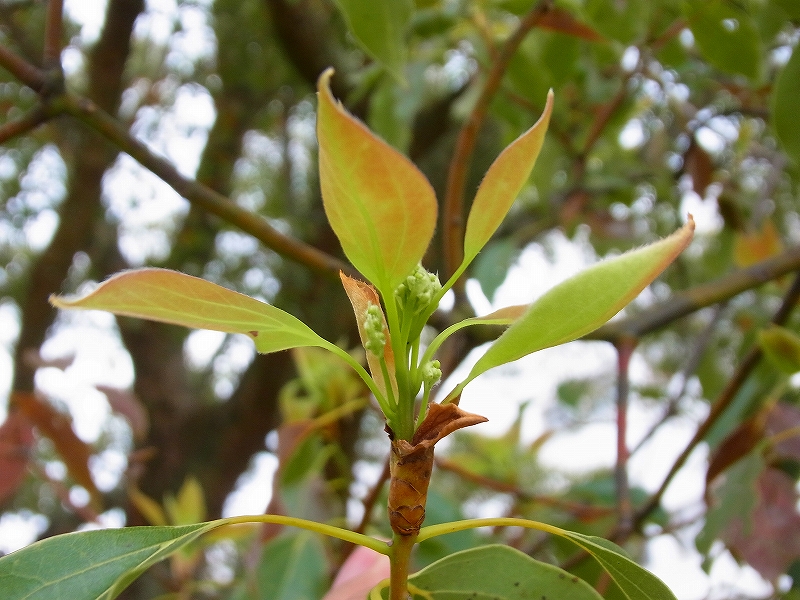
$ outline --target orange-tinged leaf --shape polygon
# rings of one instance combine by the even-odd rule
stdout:
[[[370,304],[381,306],[377,291],[369,284],[350,277],[340,271],[340,276],[344,288],[352,305],[357,323],[362,345],[366,344],[367,339],[364,329],[364,317]],[[395,397],[397,397],[397,385],[395,375],[395,362],[391,344],[391,338],[385,318],[383,316],[383,331],[386,338],[386,344],[384,348],[384,357]],[[377,386],[382,393],[386,396],[386,387],[380,364],[379,358],[370,351],[366,351],[367,360],[370,371]]]
[[[432,238],[437,218],[437,205],[433,189],[425,177],[410,160],[370,132],[366,126],[346,112],[331,94],[329,83],[333,70],[328,68],[319,78],[317,134],[319,146],[319,169],[324,208],[331,226],[339,239],[345,253],[354,266],[388,298],[394,289],[420,262]]]
[[[59,308],[93,309],[107,311],[119,315],[142,318],[196,328],[243,334],[252,338],[259,352],[268,353],[300,346],[325,346],[329,344],[297,318],[273,306],[207,281],[178,272],[162,269],[145,268],[118,273],[101,284],[92,292],[82,297],[67,297],[51,296],[50,303]]]
[[[29,457],[32,451],[34,440],[32,425],[29,419],[20,410],[14,410],[8,414],[7,418],[0,427],[0,503],[4,503],[9,498],[14,495],[26,476]]]
[[[101,495],[94,482],[89,469],[89,460],[93,453],[91,447],[80,439],[74,432],[70,416],[59,411],[48,402],[32,393],[22,392],[13,392],[12,397],[12,403],[18,407],[35,426],[39,433],[52,441],[56,450],[66,466],[69,473],[74,481],[85,488],[91,497],[92,506],[96,511],[102,507]]]
[[[694,229],[694,222],[691,216],[685,226],[670,236],[655,243],[594,265],[551,289],[533,303],[489,348],[473,367],[467,378],[448,395],[447,399],[456,399],[469,382],[491,368],[514,361],[534,352],[580,338],[605,323],[631,301],[669,265],[692,240]]]
[[[778,230],[771,220],[766,220],[758,231],[746,232],[737,232],[734,243],[734,260],[737,265],[742,268],[750,266],[780,253],[783,247]]]
[[[543,145],[553,106],[553,91],[548,93],[545,109],[539,120],[526,132],[504,149],[490,167],[478,189],[467,222],[464,244],[464,259],[462,267],[471,262],[486,244],[502,222],[529,176]]]

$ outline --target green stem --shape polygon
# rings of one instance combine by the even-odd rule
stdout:
[[[416,535],[405,536],[394,533],[394,534],[389,556],[390,560],[390,600],[408,600],[408,581],[411,552],[416,542]]]
[[[423,527],[420,531],[417,540],[420,543],[434,537],[450,533],[483,527],[494,527],[513,526],[534,529],[565,537],[565,531],[557,527],[545,523],[524,519],[510,518],[495,518],[471,519]]]
[[[398,389],[398,394],[396,412],[397,418],[394,422],[394,433],[397,439],[411,440],[414,432],[413,408],[414,400],[409,393],[409,378],[408,357],[406,351],[406,342],[403,338],[396,303],[393,296],[388,299],[384,296],[384,302],[393,351],[395,358],[395,370]]]
[[[348,542],[364,546],[377,552],[391,557],[395,551],[385,542],[359,533],[333,526],[304,519],[280,515],[249,515],[221,519],[211,522],[217,526],[251,523],[268,523],[291,526],[330,536]]]

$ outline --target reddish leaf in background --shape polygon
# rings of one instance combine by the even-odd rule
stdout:
[[[684,163],[684,171],[691,176],[692,180],[693,191],[703,198],[706,190],[713,180],[714,166],[711,158],[707,151],[701,147],[693,137],[690,144],[683,157]]]
[[[128,390],[102,385],[96,385],[95,388],[106,396],[108,402],[113,412],[125,418],[131,429],[135,441],[143,441],[145,438],[149,429],[149,419],[147,411],[135,394]]]
[[[706,477],[706,486],[707,490],[716,477],[751,452],[764,437],[764,415],[760,413],[742,423],[724,439],[710,459]]]
[[[33,426],[25,415],[18,410],[10,412],[5,421],[0,427],[0,504],[15,494],[26,475],[29,458],[35,439],[33,433]]]
[[[390,566],[389,559],[386,555],[380,554],[368,548],[359,546],[349,556],[338,573],[329,592],[324,596],[323,600],[363,600],[374,586],[390,576]]]
[[[800,433],[796,429],[800,424],[800,409],[796,406],[781,402],[777,404],[772,408],[767,416],[765,428],[768,436],[772,437],[781,436],[782,432],[788,432],[794,429],[794,435],[790,435],[776,442],[772,450],[780,457],[800,461]]]
[[[92,508],[99,511],[102,505],[100,492],[95,485],[89,469],[89,460],[93,452],[90,446],[78,438],[73,429],[71,418],[67,415],[57,410],[48,402],[32,393],[22,392],[14,392],[12,396],[12,404],[17,406],[30,420],[35,426],[39,433],[52,441],[58,453],[64,462],[72,479],[88,491],[92,502]]]
[[[757,484],[759,502],[751,516],[750,523],[746,524],[738,519],[731,520],[723,531],[721,537],[732,551],[758,571],[767,581],[775,581],[800,555],[800,516],[796,508],[798,498],[794,480],[779,469],[767,468],[759,477]]]
[[[553,7],[542,16],[539,22],[539,27],[562,33],[590,41],[604,41],[605,39],[601,34],[586,24],[579,21],[568,11],[558,7]]]

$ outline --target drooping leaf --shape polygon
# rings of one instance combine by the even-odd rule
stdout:
[[[35,543],[0,559],[0,586],[4,600],[46,600],[76,598],[107,600],[114,598],[145,570],[218,525],[216,522],[179,527],[137,527],[89,531],[52,537]]]
[[[31,456],[34,443],[33,425],[20,409],[10,412],[0,427],[0,504],[5,503],[6,500],[14,495],[26,476],[29,458]]]
[[[66,466],[70,476],[77,483],[86,489],[90,496],[93,508],[98,511],[102,509],[102,496],[96,486],[89,467],[89,463],[93,453],[91,446],[79,438],[73,429],[71,415],[57,410],[51,403],[35,394],[26,392],[12,392],[12,401],[35,426],[39,433],[50,440]]]
[[[529,176],[544,142],[544,137],[548,127],[553,105],[553,95],[551,90],[548,94],[545,108],[539,120],[526,132],[504,149],[490,167],[479,187],[470,211],[466,227],[464,245],[464,265],[469,264],[486,244],[502,222]]]
[[[686,15],[696,43],[704,57],[715,67],[725,72],[744,75],[752,79],[758,78],[761,68],[761,41],[756,27],[746,9],[737,3],[720,0],[712,0],[705,2],[691,2],[685,3],[687,11]]]
[[[118,273],[101,284],[92,292],[82,297],[69,298],[51,295],[50,302],[58,308],[68,308],[104,310],[119,315],[142,318],[196,328],[248,335],[254,341],[258,352],[268,353],[300,346],[325,346],[329,344],[297,318],[271,305],[196,277],[164,269],[145,268]]]
[[[399,80],[403,81],[403,68],[407,55],[406,31],[414,11],[414,4],[412,0],[393,0],[389,2],[377,2],[370,0],[334,0],[344,16],[349,29],[368,54],[381,63]]]
[[[771,108],[773,128],[785,151],[796,164],[800,164],[800,124],[797,117],[797,99],[800,95],[800,51],[796,46],[789,60],[777,78],[773,94]]]
[[[409,578],[409,589],[414,600],[454,600],[465,598],[480,600],[518,600],[545,597],[549,600],[601,600],[601,596],[584,581],[557,567],[538,561],[515,549],[502,545],[488,545],[457,552],[434,563]],[[385,590],[382,597],[388,597]]]
[[[387,297],[421,260],[431,240],[436,223],[437,207],[434,191],[427,179],[406,157],[371,133],[363,124],[347,113],[331,94],[329,84],[333,71],[329,69],[318,80],[318,109],[317,132],[319,147],[319,169],[324,208],[331,226],[339,239],[345,253],[354,266]]]
[[[631,301],[665,269],[691,241],[695,224],[690,216],[685,226],[670,236],[658,242],[599,263],[554,287],[538,299],[504,332],[475,364],[466,379],[449,394],[448,398],[455,398],[470,381],[491,368],[511,362],[534,352],[574,340],[601,326]]]
[[[621,548],[606,539],[565,530],[561,530],[561,535],[579,545],[597,560],[617,585],[622,593],[630,600],[676,600],[675,596],[661,580],[647,570],[631,560]]]

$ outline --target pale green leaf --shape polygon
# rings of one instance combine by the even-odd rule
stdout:
[[[800,336],[788,328],[773,325],[759,332],[758,340],[762,350],[771,363],[785,374],[792,375],[800,371]]]
[[[216,526],[216,522],[177,527],[135,527],[81,532],[52,537],[33,544],[0,559],[0,588],[4,600],[72,600],[76,599],[109,600],[115,597],[150,566],[162,560]]]
[[[267,353],[302,346],[326,346],[330,345],[297,318],[273,306],[199,278],[170,270],[146,268],[121,272],[111,277],[90,293],[81,297],[67,297],[51,296],[50,302],[60,309],[97,309],[124,316],[135,317],[196,328],[243,334],[254,340],[258,352]]]
[[[436,223],[437,207],[434,190],[423,174],[406,157],[371,133],[363,124],[347,113],[331,94],[329,84],[333,71],[329,69],[319,78],[317,135],[319,146],[319,173],[324,207],[330,224],[350,261],[385,297],[390,297],[396,287],[420,262],[431,240]]]
[[[800,165],[800,121],[798,117],[798,99],[800,99],[800,51],[796,46],[789,60],[777,78],[772,99],[772,122],[775,132],[785,151],[796,164]]]
[[[502,151],[490,167],[479,187],[470,211],[465,231],[463,267],[471,262],[486,244],[502,222],[529,176],[542,147],[553,106],[553,96],[552,91],[548,93],[545,109],[539,120],[529,129]]]
[[[403,68],[406,58],[406,31],[414,11],[413,0],[376,1],[372,0],[335,0],[347,23],[349,29],[368,54],[378,61],[399,80],[403,81]]]
[[[477,362],[466,379],[449,394],[448,399],[457,396],[468,382],[491,368],[511,362],[534,352],[580,338],[604,324],[632,300],[670,264],[692,239],[695,222],[690,218],[686,225],[678,231],[661,241],[596,264],[553,288],[538,299],[500,336]]]
[[[487,545],[454,553],[430,565],[409,578],[409,589],[414,600],[459,600],[463,599],[488,600],[518,600],[545,597],[549,600],[602,600],[601,596],[584,581],[555,566],[540,562],[513,548],[502,545]],[[385,590],[382,597],[388,597]]]

